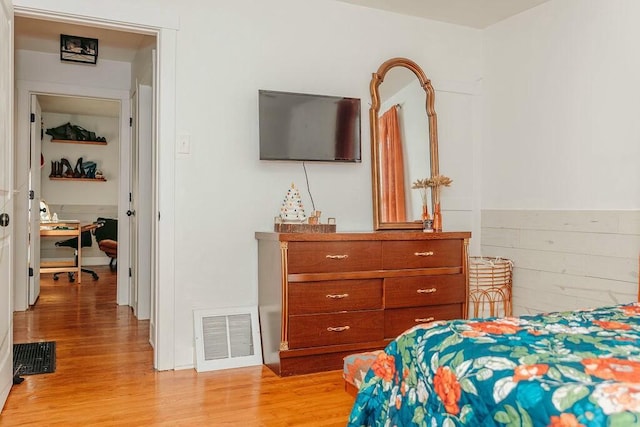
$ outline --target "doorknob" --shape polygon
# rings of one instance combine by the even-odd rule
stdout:
[[[7,213],[4,213],[0,214],[0,226],[2,227],[6,227],[9,225],[10,217]]]
[[[135,210],[127,210],[126,215],[130,217],[131,216],[135,216]]]

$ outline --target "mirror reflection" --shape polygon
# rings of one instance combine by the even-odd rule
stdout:
[[[381,173],[379,178],[383,196],[381,218],[381,222],[395,222],[422,221],[422,190],[412,190],[412,183],[430,177],[430,157],[428,139],[428,123],[425,107],[425,93],[414,73],[405,67],[395,67],[386,74],[384,81],[379,87],[380,100],[379,125],[379,144]],[[430,197],[427,189],[426,197]]]
[[[405,58],[393,58],[382,64],[376,73],[373,73],[370,87],[372,100],[370,112],[371,129],[374,226],[374,230],[395,229],[417,229],[422,228],[423,213],[426,208],[433,214],[433,196],[429,188],[411,189],[417,181],[424,182],[438,173],[437,124],[434,107],[434,93],[431,84],[420,67],[412,61]]]

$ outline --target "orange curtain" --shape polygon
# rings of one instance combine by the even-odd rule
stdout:
[[[381,165],[382,195],[382,222],[406,222],[403,149],[398,116],[398,106],[393,106],[379,118],[379,136]]]

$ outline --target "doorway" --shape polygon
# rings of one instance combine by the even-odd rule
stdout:
[[[130,239],[138,236],[129,232],[132,222],[142,220],[150,230],[151,226],[152,199],[144,209],[149,214],[145,217],[128,218],[125,214],[137,200],[132,200],[131,181],[140,182],[138,166],[130,163],[132,134],[131,93],[139,92],[140,81],[153,83],[153,51],[157,43],[157,36],[113,30],[97,29],[96,37],[103,40],[101,63],[92,68],[75,64],[61,64],[56,55],[47,51],[47,38],[67,33],[85,35],[91,28],[79,25],[16,16],[15,34],[16,50],[17,114],[16,175],[25,182],[16,186],[38,190],[34,183],[40,180],[40,175],[49,175],[50,163],[43,164],[43,168],[31,167],[42,148],[34,145],[40,141],[24,144],[32,134],[42,132],[39,119],[36,127],[23,119],[34,104],[33,99],[55,104],[54,108],[45,108],[45,114],[53,114],[60,123],[68,121],[85,128],[91,127],[77,120],[86,120],[95,105],[116,104],[112,135],[117,135],[117,146],[106,144],[116,150],[105,156],[104,150],[93,153],[104,163],[108,157],[112,168],[103,171],[105,175],[111,174],[111,179],[99,182],[63,182],[52,182],[48,192],[33,191],[34,199],[39,199],[42,194],[57,198],[52,210],[62,218],[77,217],[83,213],[87,215],[84,222],[94,220],[99,214],[119,218],[118,247],[117,304],[132,305],[130,289],[136,287],[136,295],[143,294],[147,296],[146,307],[151,305],[150,279],[145,283],[147,292],[137,292],[137,283],[129,283],[138,269],[136,260],[130,260]],[[28,226],[29,216],[25,212],[35,213],[34,207],[29,208],[28,201],[21,206],[16,206],[15,310],[23,310],[36,303],[38,270],[34,257],[22,257],[30,246],[28,242],[39,241],[38,227]],[[135,52],[113,52],[121,58],[127,55],[137,63],[108,59],[109,40],[114,39],[121,47],[129,36],[134,39]],[[105,191],[107,186],[115,198],[108,202],[90,199]],[[146,181],[150,183],[145,190],[151,194],[152,170],[146,169]],[[140,255],[147,259],[153,259],[150,242],[146,247],[148,252]],[[151,100],[144,115],[151,118],[153,106]],[[36,63],[47,72],[40,75],[32,66]],[[46,153],[47,163],[61,154]],[[56,126],[57,122],[45,123],[45,128]],[[137,88],[130,87],[133,79]],[[20,262],[30,263],[21,268]],[[149,337],[153,346],[154,335]],[[72,80],[64,74],[72,74]],[[149,157],[148,164],[155,163]]]
[[[81,266],[88,269],[92,266],[109,264],[110,260],[98,247],[98,243],[90,233],[84,233],[81,250],[78,257],[74,248],[63,244],[64,238],[41,238],[40,227],[51,228],[53,219],[78,221],[81,227],[87,228],[99,218],[117,220],[119,210],[118,201],[120,160],[119,153],[123,140],[120,134],[121,110],[120,99],[102,99],[54,94],[30,93],[31,118],[30,129],[31,159],[29,173],[30,190],[29,207],[29,266],[30,270],[28,300],[30,306],[35,305],[39,295],[39,265],[42,260],[47,270],[71,268],[68,264],[74,265],[74,256],[81,261]],[[59,129],[70,131],[83,129],[94,134],[93,141],[66,140]],[[77,273],[68,277],[76,283],[83,279],[82,275],[76,280]],[[119,241],[115,235],[112,240]]]
[[[154,156],[156,160],[152,172],[155,182],[152,193],[154,222],[152,228],[152,275],[150,337],[154,351],[154,367],[159,370],[175,369],[175,252],[175,190],[174,186],[175,156],[176,113],[175,96],[176,92],[177,42],[179,15],[160,8],[140,5],[135,8],[117,8],[98,0],[84,1],[82,14],[71,6],[57,2],[13,0],[14,12],[17,16],[54,20],[136,33],[142,33],[155,36],[157,41],[157,55],[154,61],[157,65],[154,89],[154,103],[157,107],[154,112],[155,152]],[[20,296],[14,292],[14,307],[8,300],[5,304],[10,308],[17,308]],[[15,278],[24,273],[15,263],[12,268]],[[16,207],[13,212],[26,212],[26,206]],[[14,188],[17,193],[26,192],[15,183]],[[13,154],[14,164],[20,154],[17,149]],[[162,188],[162,198],[157,197]]]

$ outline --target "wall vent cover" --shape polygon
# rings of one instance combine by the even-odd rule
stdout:
[[[256,307],[240,307],[234,308],[199,310],[194,310],[194,317],[196,357],[196,371],[201,372],[247,366],[253,366],[262,364],[262,360],[257,309]]]

